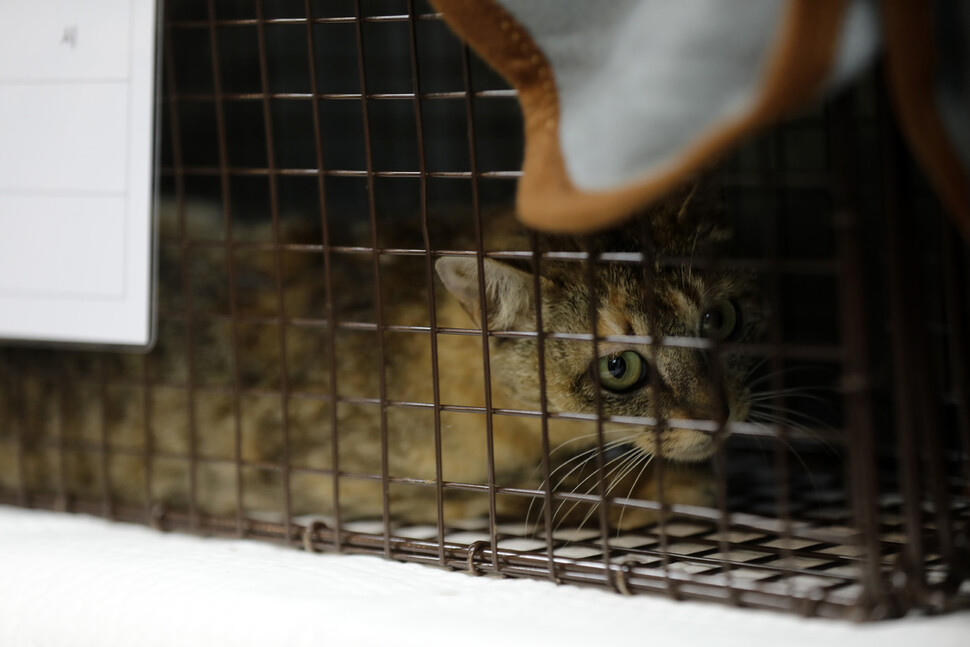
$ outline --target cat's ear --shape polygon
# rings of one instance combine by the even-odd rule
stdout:
[[[533,275],[491,259],[482,259],[486,297],[486,307],[489,330],[535,330],[534,284]],[[478,259],[470,257],[444,257],[436,262],[436,271],[447,289],[460,303],[476,324],[481,325],[481,300],[479,296]],[[544,285],[548,282],[542,279]]]

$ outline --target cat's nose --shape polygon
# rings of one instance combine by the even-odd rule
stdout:
[[[730,418],[730,406],[723,386],[711,382],[699,385],[697,391],[689,399],[693,418],[708,420],[719,425],[724,425]]]
[[[702,386],[707,392],[703,399],[707,404],[708,414],[712,420],[720,424],[726,423],[730,417],[730,401],[727,391],[724,369],[716,355],[708,349],[697,350],[698,375],[703,376]]]
[[[727,423],[731,416],[730,405],[725,386],[722,381],[717,387],[718,392],[715,404],[716,416],[715,420],[719,425],[723,425]]]
[[[693,353],[698,367],[698,373],[705,376],[710,379],[715,380],[719,377],[720,368],[713,351],[709,349],[698,349]]]

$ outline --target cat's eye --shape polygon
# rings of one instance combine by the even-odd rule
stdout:
[[[605,389],[617,393],[630,391],[643,385],[648,375],[648,361],[635,351],[628,351],[600,358],[598,362],[598,369],[600,385]]]
[[[737,306],[732,300],[722,300],[709,308],[701,315],[700,331],[703,336],[720,341],[724,341],[732,337],[739,328],[740,316]]]

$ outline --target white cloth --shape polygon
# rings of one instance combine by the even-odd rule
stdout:
[[[674,647],[754,647],[784,643],[786,647],[899,646],[965,647],[970,631],[970,613],[861,625],[825,620],[805,620],[783,614],[734,609],[711,604],[673,602],[664,598],[641,596],[627,598],[606,591],[534,581],[477,577],[411,564],[392,563],[373,557],[312,554],[258,542],[159,533],[144,527],[113,523],[90,517],[24,510],[0,506],[0,646],[72,647],[229,645],[236,647],[276,645],[299,646],[402,645],[454,647],[536,645],[591,647],[604,644],[650,644]]]

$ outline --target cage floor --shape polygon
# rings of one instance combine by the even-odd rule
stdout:
[[[603,537],[598,529],[560,528],[552,533],[552,541],[520,522],[496,524],[493,547],[488,519],[470,520],[443,530],[444,549],[438,549],[438,527],[429,525],[395,527],[386,537],[380,521],[351,522],[343,525],[345,544],[367,552],[388,549],[392,557],[443,564],[476,572],[548,577],[558,581],[607,585],[622,593],[656,592],[679,597],[730,601],[741,605],[786,610],[803,614],[864,619],[872,610],[864,607],[860,557],[866,553],[844,507],[823,505],[801,513],[797,521],[786,522],[742,514],[743,522],[730,527],[678,518]],[[884,577],[890,579],[897,568],[906,538],[898,497],[884,496],[882,510],[883,523],[878,548]],[[948,573],[939,555],[930,551],[925,566],[928,585],[940,585]],[[970,582],[964,582],[952,605],[970,608]],[[335,536],[324,528],[314,529],[322,548]],[[970,518],[970,508],[964,506],[952,511],[960,519]],[[313,519],[301,519],[303,527],[309,527]]]

